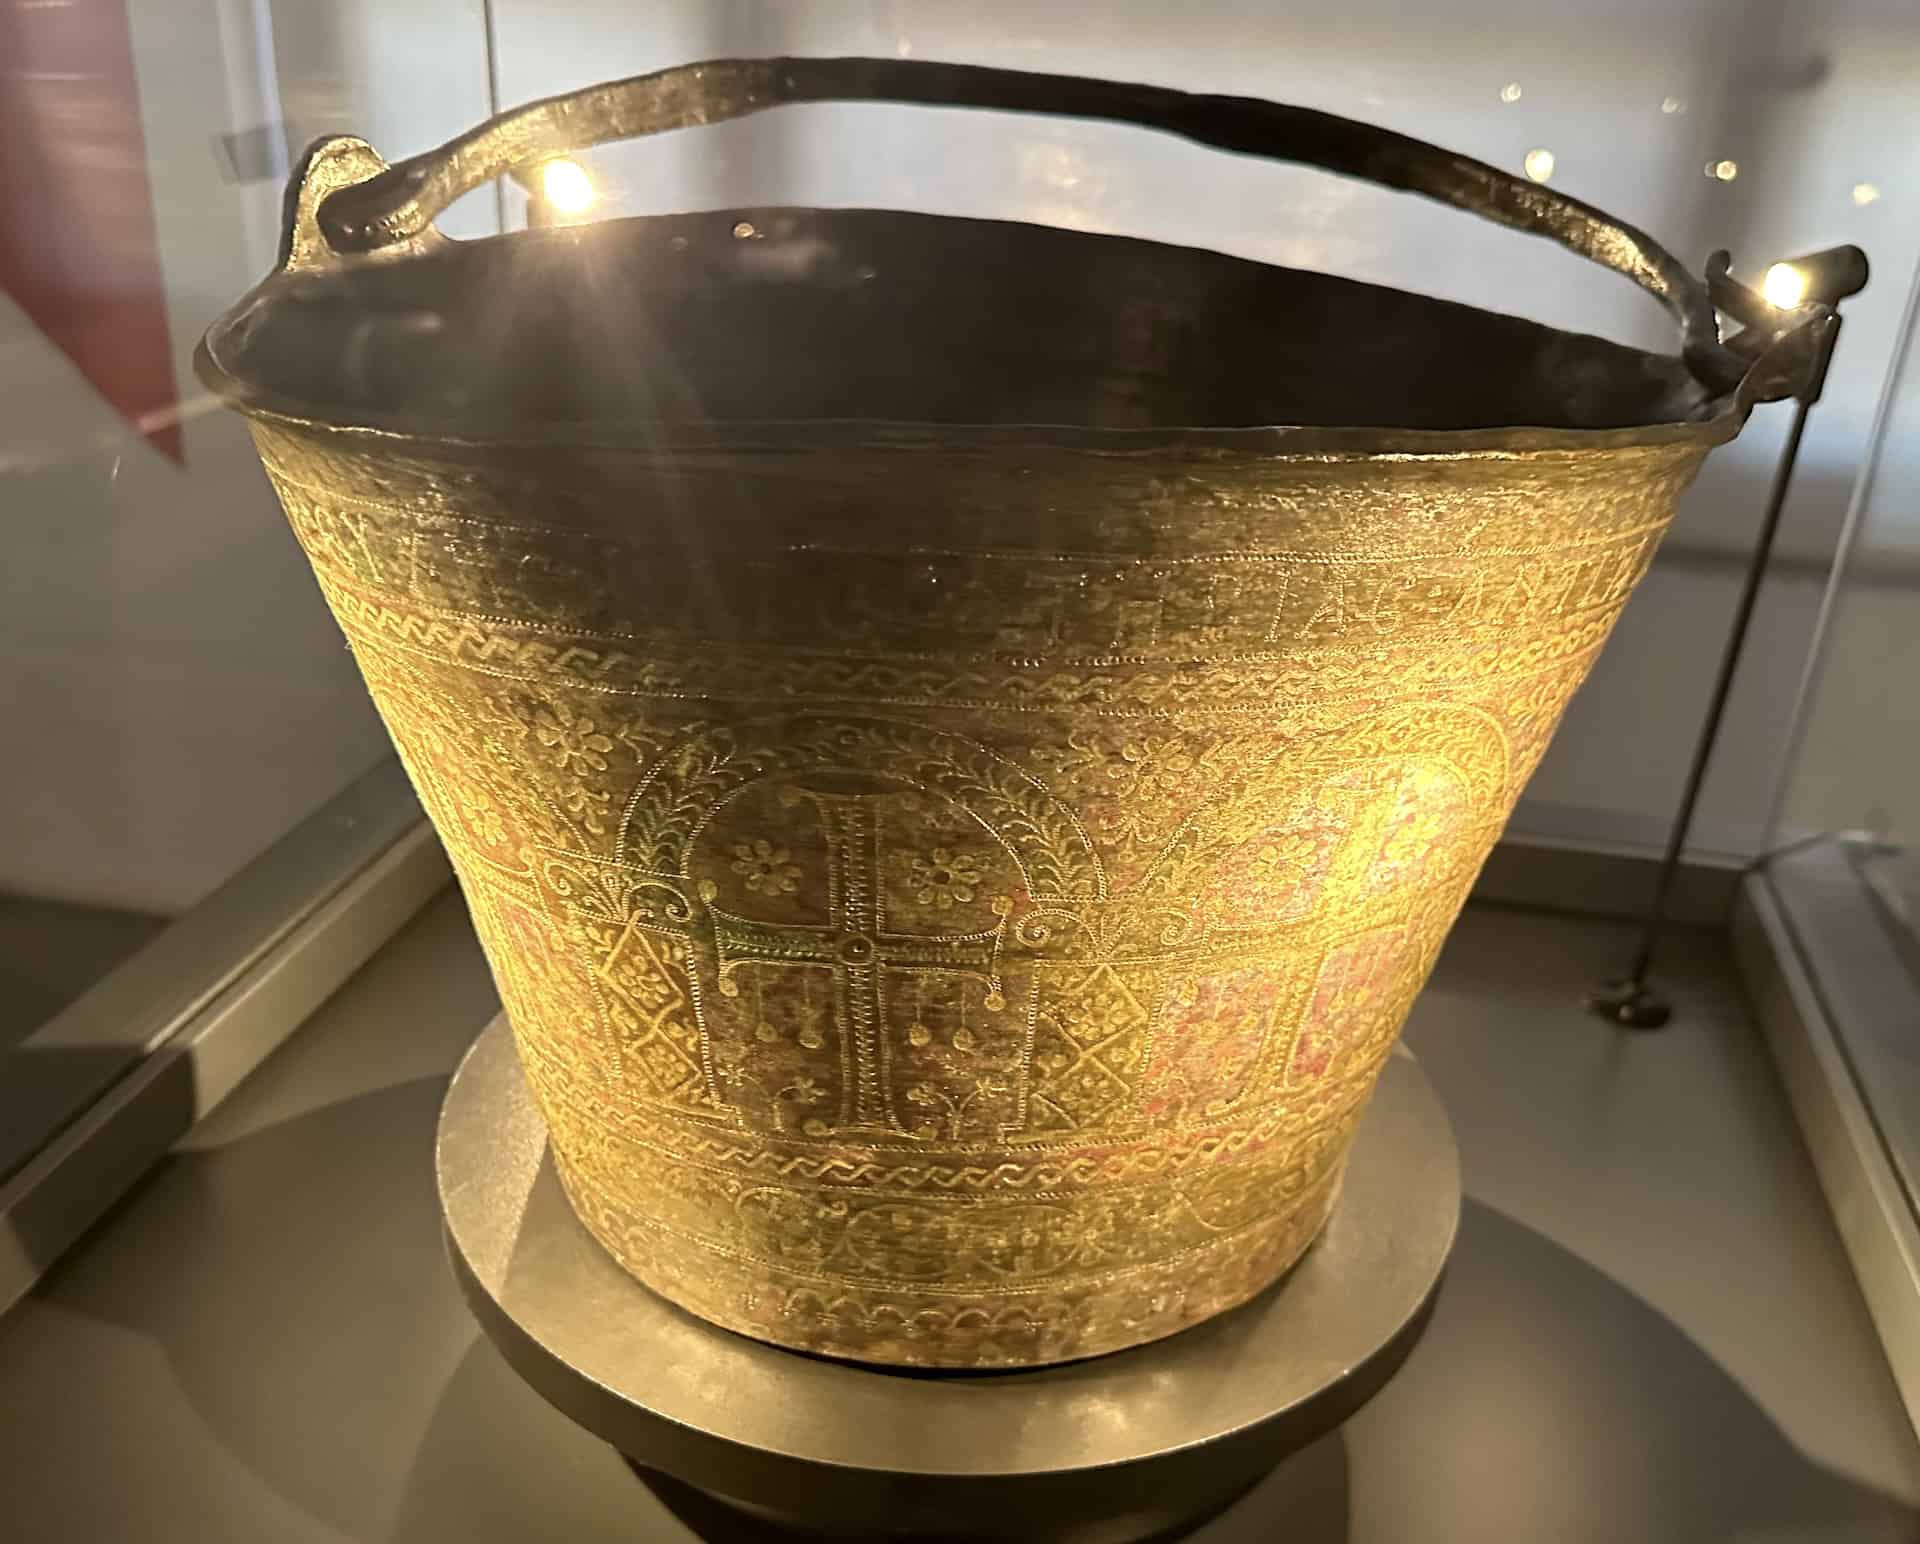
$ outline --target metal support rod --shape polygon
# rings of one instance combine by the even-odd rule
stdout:
[[[1806,384],[1796,399],[1794,415],[1776,467],[1761,525],[1719,664],[1703,728],[1697,741],[1678,809],[1668,839],[1635,957],[1627,976],[1604,983],[1589,999],[1589,1006],[1600,1015],[1626,1027],[1648,1029],[1661,1027],[1671,1019],[1671,1003],[1647,983],[1653,960],[1666,925],[1671,895],[1704,782],[1721,729],[1729,697],[1773,548],[1811,409],[1821,393],[1840,327],[1837,313]],[[1865,284],[1864,258],[1857,277],[1850,273],[1833,287],[1849,295]],[[1856,248],[1832,250],[1857,257]],[[1835,304],[1843,293],[1830,297]]]
[[[1642,939],[1628,977],[1637,984],[1645,981],[1666,916],[1673,884],[1704,780],[1715,747],[1739,661],[1775,541],[1788,488],[1794,472],[1811,404],[1798,400],[1775,473],[1758,538],[1719,667],[1707,713],[1663,859],[1651,907],[1644,922]]]

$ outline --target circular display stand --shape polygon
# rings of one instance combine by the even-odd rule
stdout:
[[[1391,1058],[1358,1131],[1339,1202],[1321,1237],[1286,1278],[1246,1305],[1150,1345],[1054,1367],[984,1374],[899,1372],[794,1353],[712,1327],[632,1280],[577,1223],[555,1176],[543,1125],[503,1019],[493,1021],[453,1077],[440,1117],[436,1172],[451,1258],[470,1308],[508,1363],[555,1407],[638,1465],[698,1489],[751,1519],[755,1537],[790,1529],[841,1538],[1057,1540],[1103,1544],[1163,1535],[1218,1511],[1286,1456],[1340,1424],[1386,1383],[1418,1339],[1456,1232],[1460,1207],[1459,1160],[1445,1112],[1416,1062],[1403,1052]]]

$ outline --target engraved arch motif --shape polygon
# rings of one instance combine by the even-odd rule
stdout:
[[[1141,884],[1144,890],[1190,894],[1208,872],[1218,875],[1233,852],[1265,833],[1296,833],[1302,853],[1284,856],[1305,869],[1331,860],[1331,851],[1313,851],[1315,825],[1329,825],[1329,816],[1315,807],[1330,787],[1381,773],[1396,775],[1410,765],[1425,764],[1444,769],[1457,781],[1474,819],[1498,820],[1507,810],[1511,759],[1507,738],[1498,720],[1481,708],[1461,704],[1399,704],[1357,715],[1329,731],[1282,746],[1186,818],[1167,838]],[[1329,842],[1342,836],[1329,830]]]
[[[991,1128],[1016,1090],[1017,1057],[1006,1033],[991,1026],[1008,1006],[1001,972],[1004,925],[1021,879],[1004,843],[991,841],[943,794],[934,799],[884,776],[828,771],[777,775],[741,789],[697,833],[689,858],[712,955],[702,963],[707,1023],[740,1096],[766,1095],[773,1125],[818,1134],[847,1130],[892,1135]],[[779,845],[756,832],[775,831]]]
[[[783,774],[790,777],[815,772],[848,772],[877,777],[939,797],[965,811],[1009,853],[1033,896],[1094,900],[1107,896],[1107,880],[1098,855],[1077,814],[1042,783],[1012,762],[969,738],[907,721],[837,714],[802,714],[735,729],[697,723],[654,760],[625,804],[616,845],[615,858],[654,872],[684,876],[691,845],[716,811],[755,782]]]

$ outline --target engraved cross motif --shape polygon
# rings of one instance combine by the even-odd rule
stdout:
[[[791,793],[812,803],[819,813],[828,855],[828,923],[769,923],[734,915],[711,905],[722,995],[739,994],[731,972],[741,964],[824,967],[832,972],[832,1006],[840,1037],[842,1068],[841,1128],[903,1134],[886,1074],[892,1051],[884,1036],[883,981],[889,971],[961,974],[985,981],[989,1010],[1004,1006],[997,966],[1002,928],[977,933],[907,934],[885,929],[880,890],[880,795],[796,788]]]

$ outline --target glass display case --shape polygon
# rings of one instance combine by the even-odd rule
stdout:
[[[1843,552],[1829,580],[1817,647],[1807,664],[1798,706],[1797,750],[1783,777],[1774,849],[1746,879],[1734,936],[1867,1296],[1907,1389],[1920,1388],[1920,1273],[1920,1006],[1920,693],[1914,688],[1920,658],[1920,375],[1914,302],[1910,296],[1863,467],[1854,489]]]
[[[1717,1537],[1797,1523],[1892,1539],[1920,1516],[1920,1270],[1920,720],[1908,670],[1920,671],[1920,15],[1886,2],[1436,8],[885,3],[850,9],[605,0],[0,0],[0,1405],[73,1402],[0,1459],[31,1527],[189,1537],[597,1536],[633,1505],[663,1538],[758,1536],[773,1512],[939,1530],[942,1497],[1018,1537],[1015,1476],[1063,1537],[1106,1507],[1225,1541],[1297,1513],[1314,1537]],[[1638,1038],[1583,1014],[1665,842],[1788,427],[1787,339],[1820,314],[1761,294],[1774,261],[1849,243],[1872,257],[1808,430],[1685,855],[1672,1030]],[[1188,139],[1049,105],[1044,90],[963,113],[913,71],[933,62],[1127,82]],[[455,144],[518,105],[706,59],[737,91],[621,89]],[[96,1438],[125,1484],[83,1496],[52,1477]],[[1720,901],[1733,892],[1752,1017],[1726,969]],[[1290,1459],[1236,1504],[1253,1435]],[[863,58],[896,99],[818,85]],[[856,1479],[865,1465],[923,1481],[913,1507]],[[1815,1169],[1879,1327],[1858,1313]],[[1765,1044],[1809,1139],[1806,1167]],[[946,440],[932,472],[893,455]]]
[[[1829,583],[1818,647],[1807,669],[1796,754],[1788,766],[1773,846],[1789,849],[1830,834],[1846,844],[1867,890],[1874,896],[1890,929],[1920,940],[1920,716],[1914,684],[1920,677],[1920,411],[1920,367],[1911,305],[1896,334],[1897,349],[1852,502],[1844,548]]]
[[[369,7],[228,2],[152,7],[107,0],[10,3],[0,7],[0,492],[6,551],[0,574],[0,1008],[0,1186],[14,1180],[130,1073],[151,1077],[193,1037],[182,1029],[262,973],[295,931],[330,932],[321,918],[420,818],[330,618],[280,529],[246,430],[193,382],[191,356],[210,320],[273,264],[290,160],[311,137],[351,126],[414,141],[440,138],[489,110],[489,58],[478,4],[414,5],[410,23],[433,37],[432,90],[414,89],[419,62]],[[474,235],[499,228],[491,196],[450,214],[448,229]],[[378,939],[369,933],[317,977],[337,983]],[[201,1077],[199,1092],[166,1101],[190,1113],[220,1085]],[[413,879],[423,885],[439,860],[424,847]],[[291,998],[269,1017],[289,1029],[299,1010]]]

